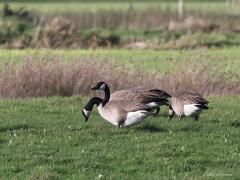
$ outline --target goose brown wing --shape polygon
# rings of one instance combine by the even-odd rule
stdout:
[[[139,88],[133,88],[135,89],[122,90],[115,92],[111,94],[110,100],[123,99],[134,101],[145,104],[153,102],[157,102],[161,105],[167,105],[168,103],[168,102],[167,98],[171,96],[170,95],[161,90],[155,89],[148,90],[144,90]]]
[[[149,89],[151,90],[147,90],[150,92],[157,95],[158,96],[164,98],[170,98],[171,96],[171,95],[164,91],[159,89]]]
[[[110,100],[119,99],[127,99],[131,100],[134,99],[135,95],[136,97],[135,93],[134,93],[130,90],[121,90],[116,92],[115,92],[110,95]]]
[[[134,102],[125,101],[124,103],[123,101],[124,108],[123,108],[125,112],[133,112],[141,110],[150,111],[148,112],[152,111],[151,107],[148,106],[140,103]]]
[[[134,102],[129,100],[119,99],[115,99],[117,100],[112,100],[110,101],[104,106],[107,111],[111,111],[115,109],[116,110],[120,112],[124,111],[125,112],[134,112],[140,110],[152,111],[151,107],[148,106],[137,102]]]
[[[200,104],[204,104],[206,105],[210,102],[208,101],[201,96],[201,95],[197,93],[192,91],[187,91],[189,92],[184,92],[178,95],[177,97],[185,104],[193,103]]]
[[[132,92],[139,93],[149,93],[157,96],[163,98],[167,98],[171,97],[171,95],[164,91],[160,89],[152,89],[144,87],[137,87],[132,89],[131,88]]]
[[[112,99],[110,100],[119,99],[128,99],[133,100],[136,96],[137,95],[148,91],[146,89],[145,87],[138,86],[140,87],[129,88],[131,89],[120,90],[112,93],[110,98]]]
[[[168,100],[166,98],[160,97],[158,95],[148,92],[147,93],[143,93],[137,94],[136,95],[133,100],[133,101],[138,102],[144,104],[149,104],[147,103],[155,102],[159,104],[160,105],[168,105]]]

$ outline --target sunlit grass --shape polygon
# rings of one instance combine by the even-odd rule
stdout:
[[[49,98],[26,100],[0,100],[0,140],[1,156],[0,170],[1,178],[6,179],[49,179],[47,178],[92,179],[102,176],[108,179],[130,179],[128,178],[152,179],[161,177],[192,178],[207,178],[211,175],[221,177],[229,176],[233,178],[239,177],[240,153],[239,138],[240,134],[239,97],[213,98],[207,98],[210,102],[210,109],[202,114],[200,121],[196,122],[189,118],[179,121],[175,119],[169,122],[166,116],[166,109],[162,111],[160,116],[146,119],[146,121],[139,125],[134,127],[123,129],[119,129],[104,121],[94,110],[87,124],[84,123],[81,112],[82,105],[86,103],[87,98],[71,97],[73,98]]]
[[[128,68],[133,71],[138,70],[146,72],[157,73],[161,74],[168,73],[172,71],[177,69],[178,71],[183,68],[188,68],[189,63],[206,64],[210,64],[212,67],[211,71],[217,72],[215,74],[229,73],[233,73],[240,76],[240,52],[238,47],[233,48],[202,50],[190,50],[186,51],[172,50],[163,50],[159,51],[149,50],[145,50],[103,49],[95,50],[91,49],[87,50],[49,50],[45,49],[39,50],[0,50],[0,68],[4,67],[4,64],[10,63],[14,63],[18,64],[22,61],[29,59],[38,59],[47,58],[51,60],[58,60],[62,61],[66,63],[75,61],[93,59],[97,59],[102,60],[103,63],[108,62],[118,65],[126,66]]]

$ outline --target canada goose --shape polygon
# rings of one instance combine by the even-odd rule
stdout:
[[[145,117],[152,115],[154,113],[152,108],[148,106],[143,104],[121,99],[109,101],[110,96],[105,96],[104,99],[98,98],[100,97],[95,97],[91,98],[84,108],[82,112],[84,117],[85,117],[85,121],[86,123],[88,119],[94,105],[96,104],[98,108],[99,114],[106,120],[114,125],[118,127],[125,127],[137,124],[143,121]]]
[[[209,101],[205,100],[201,95],[197,93],[192,91],[187,91],[189,92],[183,92],[179,93],[175,96],[172,96],[170,101],[169,112],[169,117],[170,119],[176,114],[180,120],[182,116],[188,116],[195,117],[195,121],[198,121],[200,113],[203,111],[201,110],[205,110],[209,109],[208,105]]]
[[[161,104],[162,105],[167,105],[168,100],[166,99],[172,96],[169,95],[169,94],[159,89],[147,89],[143,87],[139,87],[135,88],[124,90],[117,91],[113,93],[110,94],[110,101],[112,100],[121,99],[125,99],[140,103],[145,104],[157,110],[156,113],[157,114],[159,113]],[[110,93],[108,85],[104,82],[100,82],[92,89],[97,90],[102,90],[106,93]]]

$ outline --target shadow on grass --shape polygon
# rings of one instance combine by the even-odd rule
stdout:
[[[215,119],[210,122],[214,123],[220,123],[220,120],[216,119]]]
[[[232,121],[231,126],[238,128],[240,128],[240,121],[237,121],[237,120],[233,122]]]
[[[200,126],[192,126],[194,125],[190,126],[183,127],[177,130],[177,131],[186,132],[198,132],[202,129],[201,128]]]
[[[136,130],[148,132],[153,133],[164,132],[168,132],[168,129],[160,127],[158,127],[151,125],[144,125],[146,126],[141,126],[136,128]]]
[[[160,112],[156,115],[153,115],[153,117],[157,117],[168,118],[169,117],[167,113]]]
[[[5,139],[0,139],[0,144],[3,144],[7,142]]]
[[[30,126],[25,124],[19,124],[21,125],[10,126],[4,127],[0,127],[0,132],[10,131],[22,129],[25,130],[30,128],[34,128]]]

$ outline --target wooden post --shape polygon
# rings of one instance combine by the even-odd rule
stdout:
[[[178,0],[178,15],[180,19],[182,19],[184,15],[184,0]]]
[[[232,0],[226,0],[226,6],[227,14],[230,15],[232,14]]]
[[[240,0],[238,0],[238,12],[240,16]]]
[[[133,17],[131,17],[133,9],[133,4],[132,0],[129,2],[129,3],[127,11],[126,15],[127,14],[126,16],[127,20],[126,18],[127,22],[127,29],[130,29],[131,23],[131,18]]]

